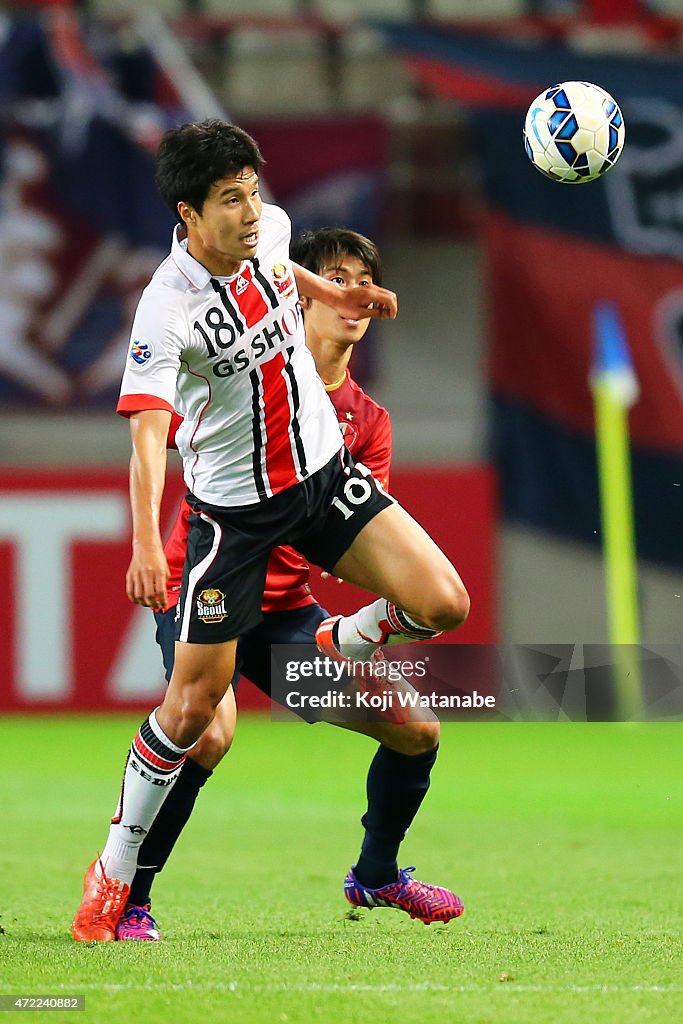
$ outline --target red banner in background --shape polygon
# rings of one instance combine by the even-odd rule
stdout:
[[[683,350],[680,343],[683,320],[683,273],[680,263],[670,259],[628,255],[610,246],[512,221],[499,213],[490,213],[487,219],[486,246],[490,303],[490,379],[495,393],[529,405],[567,427],[591,437],[595,425],[590,379],[594,345],[594,308],[599,301],[611,300],[620,311],[641,392],[630,415],[631,435],[635,446],[678,454],[683,453]],[[523,254],[523,258],[510,259],[511,252]]]
[[[4,643],[0,647],[0,712],[147,709],[160,699],[165,687],[160,655],[155,643],[152,612],[129,604],[124,595],[124,576],[131,552],[126,471],[51,472],[4,472],[0,474],[0,613],[4,626]],[[392,490],[407,509],[419,519],[458,567],[473,597],[472,617],[456,637],[467,643],[495,641],[494,608],[494,487],[491,472],[482,466],[462,469],[395,470]],[[331,611],[351,611],[368,600],[367,593],[335,582],[320,581],[314,568],[313,585],[317,599]],[[171,474],[167,482],[164,515],[169,528],[185,486],[179,474]],[[264,707],[265,702],[251,685],[241,684],[239,699],[241,708]]]
[[[593,21],[604,24],[621,22],[630,23],[636,22],[638,17],[646,14],[645,3],[640,0],[586,0],[586,14]]]

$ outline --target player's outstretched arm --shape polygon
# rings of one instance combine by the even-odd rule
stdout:
[[[168,576],[168,567],[160,534],[159,519],[165,478],[168,432],[171,416],[169,412],[161,410],[146,410],[130,415],[132,450],[130,465],[130,496],[133,530],[133,554],[126,576],[126,594],[132,602],[159,610],[165,608],[167,603],[166,587]]]
[[[293,262],[294,274],[300,294],[305,295],[312,299],[323,302],[345,318],[359,320],[369,318],[395,319],[398,311],[398,301],[395,293],[375,285],[362,285],[346,288],[342,288]]]

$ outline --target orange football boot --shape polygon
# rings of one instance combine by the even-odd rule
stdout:
[[[125,907],[130,890],[130,886],[122,881],[107,877],[100,859],[99,861],[101,874],[98,878],[96,870],[97,860],[90,865],[85,875],[82,901],[71,926],[72,935],[76,941],[114,941],[116,937],[116,926]]]

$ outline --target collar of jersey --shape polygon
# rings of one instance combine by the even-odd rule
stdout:
[[[207,286],[214,275],[187,252],[187,239],[179,239],[180,225],[176,225],[173,235],[171,254],[173,261],[183,275],[193,288],[200,290]],[[242,270],[243,264],[238,271],[234,276],[238,275]],[[219,280],[232,280],[223,277]]]

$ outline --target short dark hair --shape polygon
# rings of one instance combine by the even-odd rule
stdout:
[[[204,203],[213,184],[225,177],[236,175],[246,167],[252,167],[259,174],[264,163],[256,141],[243,130],[219,119],[209,119],[199,122],[192,122],[170,129],[163,137],[156,154],[155,180],[159,191],[172,212],[178,216],[178,203],[186,202],[201,214]]]
[[[315,231],[305,232],[292,242],[290,249],[290,256],[292,261],[312,272],[318,274],[327,266],[341,265],[344,257],[349,256],[357,259],[370,271],[374,284],[382,285],[382,269],[380,256],[376,244],[366,237],[352,230],[343,228],[325,228]]]

